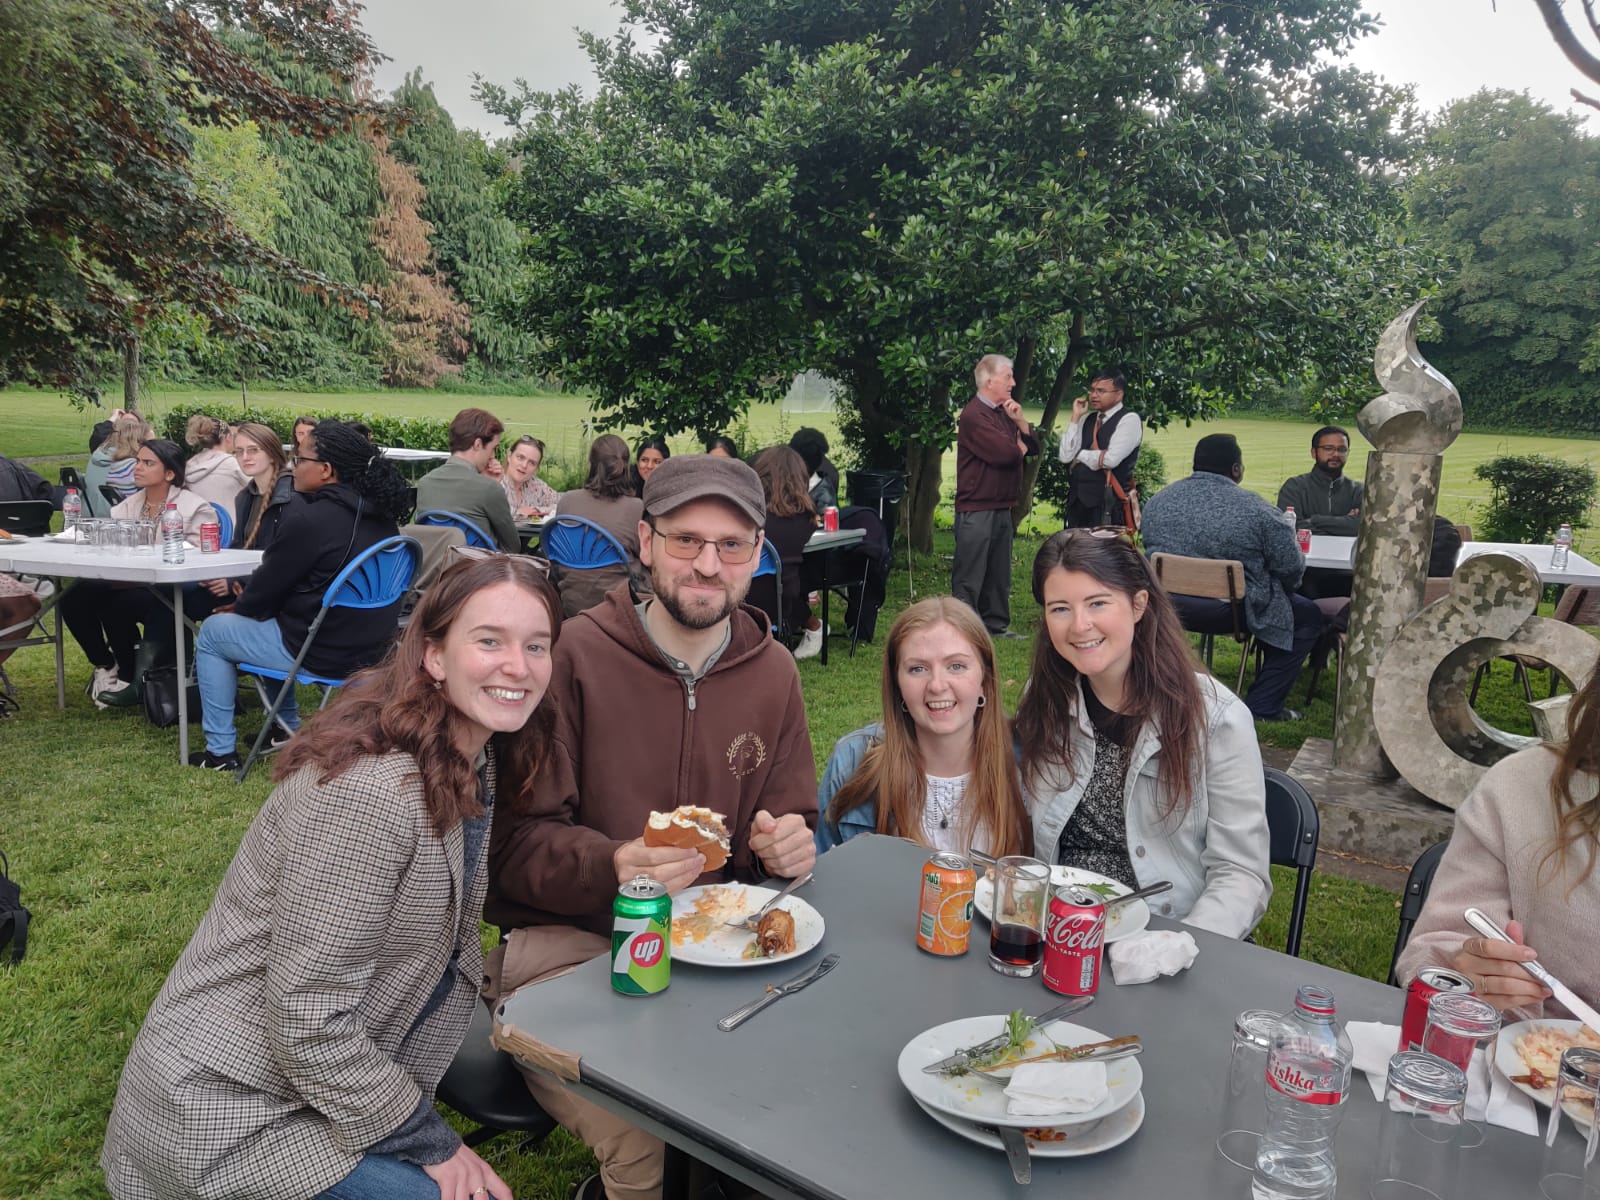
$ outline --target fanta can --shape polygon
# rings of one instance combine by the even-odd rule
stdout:
[[[611,982],[615,992],[631,996],[647,996],[662,993],[670,984],[671,902],[665,886],[646,875],[640,875],[620,887],[613,905],[613,940]]]

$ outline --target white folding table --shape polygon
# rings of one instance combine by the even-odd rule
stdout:
[[[1575,551],[1571,551],[1565,568],[1558,570],[1551,566],[1551,547],[1546,544],[1537,545],[1472,541],[1463,543],[1457,558],[1457,566],[1471,557],[1488,553],[1506,553],[1518,555],[1533,565],[1543,583],[1559,585],[1600,586],[1600,567]],[[1354,537],[1313,533],[1311,547],[1305,558],[1307,566],[1348,573],[1353,571]]]
[[[44,538],[0,542],[0,569],[11,573],[47,576],[57,581],[56,604],[62,594],[61,581],[72,578],[143,584],[160,595],[160,589],[171,587],[170,602],[174,615],[178,678],[179,760],[183,764],[188,758],[187,660],[182,595],[183,585],[217,578],[235,578],[251,574],[262,560],[261,550],[224,550],[207,555],[189,546],[183,564],[164,563],[158,546],[153,553],[141,554],[85,547]],[[62,624],[59,611],[55,613],[55,635],[58,707],[65,708],[64,656]]]

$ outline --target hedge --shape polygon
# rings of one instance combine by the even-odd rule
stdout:
[[[233,423],[252,421],[270,426],[284,443],[290,443],[294,423],[300,416],[363,423],[368,426],[376,443],[382,446],[427,450],[448,451],[448,420],[433,417],[409,418],[377,413],[359,413],[317,409],[245,408],[232,404],[191,402],[174,406],[161,421],[162,434],[180,445],[184,444],[185,426],[190,416],[199,413]]]

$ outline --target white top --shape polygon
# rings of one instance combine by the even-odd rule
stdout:
[[[1142,420],[1138,414],[1130,411],[1128,418],[1120,422],[1112,432],[1107,445],[1098,450],[1086,448],[1082,443],[1083,430],[1090,415],[1086,413],[1081,421],[1070,423],[1060,443],[1059,461],[1069,465],[1076,462],[1093,470],[1114,468],[1127,458],[1140,445],[1142,438]],[[1120,403],[1101,414],[1102,422],[1109,420],[1124,408],[1124,404]]]
[[[963,828],[965,821],[961,809],[970,778],[970,772],[954,777],[928,776],[922,818],[922,834],[927,843],[935,849],[965,854],[967,847]],[[989,850],[986,836],[977,848]],[[975,830],[971,842],[978,844],[980,831]]]

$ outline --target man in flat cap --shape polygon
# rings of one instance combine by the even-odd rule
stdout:
[[[693,884],[801,875],[813,866],[817,780],[797,670],[790,652],[772,639],[764,613],[741,605],[759,560],[766,504],[757,473],[739,460],[693,454],[668,458],[644,485],[639,558],[653,585],[653,596],[636,603],[626,583],[610,591],[600,604],[564,622],[545,704],[554,704],[556,731],[531,811],[496,814],[491,848],[489,900],[484,914],[508,936],[489,962],[491,995],[497,995],[610,950],[611,906],[619,886],[644,873],[677,893]],[[573,1094],[552,1076],[529,1071],[528,1084],[543,1108],[592,1147],[602,1168],[574,1193],[584,1200],[653,1200],[661,1192],[663,1149],[661,1141]],[[641,836],[650,814],[685,805],[703,806],[723,815],[731,837],[727,866],[708,873],[698,850],[645,846]]]

